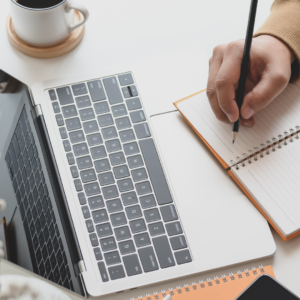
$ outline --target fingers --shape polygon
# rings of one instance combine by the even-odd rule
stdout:
[[[290,77],[282,72],[280,72],[271,69],[261,77],[261,79],[255,87],[245,96],[243,104],[241,108],[241,115],[244,119],[249,120],[253,115],[266,106],[279,94],[282,92],[288,83]]]

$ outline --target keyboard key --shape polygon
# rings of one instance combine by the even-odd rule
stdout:
[[[92,98],[93,102],[96,102],[107,99],[106,98],[105,93],[103,88],[102,83],[100,80],[97,80],[93,81],[87,82],[88,87]]]
[[[82,121],[85,121],[90,120],[95,118],[95,116],[94,112],[92,108],[85,108],[87,109],[83,109],[79,111],[80,117]]]
[[[86,226],[89,233],[94,232],[95,231],[93,223],[91,219],[87,219],[89,220],[86,220]]]
[[[130,193],[125,193],[121,195],[122,200],[124,205],[127,206],[129,205],[138,203],[138,199],[136,193],[134,192],[128,192]]]
[[[107,274],[106,268],[104,262],[99,262],[98,265],[99,271],[103,282],[105,282],[109,281],[108,272]]]
[[[148,233],[144,233],[136,235],[134,237],[135,242],[137,247],[141,247],[146,246],[151,244],[150,239]]]
[[[117,152],[119,153],[114,153],[109,155],[110,161],[113,166],[123,164],[126,162],[125,157],[123,153],[124,152]]]
[[[139,167],[144,165],[141,155],[137,155],[129,157],[127,159],[129,166],[131,169]]]
[[[113,152],[118,151],[122,149],[120,142],[118,139],[114,139],[114,140],[107,141],[105,142],[106,146],[108,152]]]
[[[87,140],[90,147],[98,145],[103,144],[103,141],[101,136],[100,133],[93,133],[95,134],[87,135]]]
[[[85,205],[87,202],[86,203],[86,198],[84,193],[78,193],[78,198],[81,205]]]
[[[124,213],[123,212],[119,212],[121,213],[118,213],[110,215],[111,222],[114,227],[122,225],[127,224],[127,221]]]
[[[124,98],[130,98],[131,96],[130,92],[129,87],[124,87],[123,86],[122,91]]]
[[[138,139],[143,139],[151,136],[151,134],[147,123],[141,123],[143,124],[138,124],[134,125],[134,129]]]
[[[104,146],[97,146],[99,147],[95,147],[90,149],[92,157],[94,158],[92,159],[97,159],[107,156],[106,150],[105,150]]]
[[[113,173],[111,172],[106,172],[108,173],[103,173],[98,175],[98,178],[100,182],[101,186],[112,184],[115,182],[114,179]]]
[[[94,162],[97,173],[109,170],[111,169],[110,164],[108,159],[101,159],[103,160],[99,160]]]
[[[67,153],[67,158],[69,165],[71,165],[75,164],[75,159],[73,153]],[[39,172],[38,173],[39,175]]]
[[[187,246],[185,238],[182,234],[181,236],[177,236],[170,239],[170,240],[172,247],[173,250],[177,250],[185,248],[187,248]]]
[[[168,206],[164,206],[160,208],[161,214],[164,221],[164,222],[168,222],[176,220],[178,220],[178,216],[174,205],[170,205]]]
[[[138,195],[149,194],[147,193],[152,193],[152,189],[150,184],[149,181],[144,181],[146,182],[143,182],[135,184],[135,185]]]
[[[137,93],[136,86],[134,85],[132,85],[128,87],[130,92],[131,97],[135,97],[138,96],[138,91]]]
[[[132,75],[129,73],[125,74],[123,74],[118,76],[119,81],[121,86],[132,84],[134,83],[133,80]]]
[[[131,129],[127,129],[129,130],[126,130],[119,132],[121,140],[124,143],[129,142],[133,140],[135,140],[135,136],[133,130]]]
[[[96,121],[89,121],[84,123],[83,124],[84,130],[86,134],[92,133],[98,131],[99,131],[99,129]]]
[[[73,97],[71,91],[69,87],[61,87],[63,88],[58,88],[56,89],[60,104],[63,105],[74,103]]]
[[[125,276],[125,274],[124,269],[122,265],[117,265],[119,266],[116,266],[108,268],[108,269],[110,276],[111,280],[118,280],[116,279],[124,278]]]
[[[139,153],[139,149],[137,144],[136,142],[132,142],[132,143],[125,144],[123,145],[124,149],[126,155],[132,155],[138,153]]]
[[[153,242],[154,246],[161,268],[165,268],[170,267],[175,265],[175,261],[169,244],[168,239],[166,236],[160,236],[162,237],[153,238]]]
[[[97,195],[99,196],[96,196],[88,198],[89,206],[91,210],[97,209],[105,207],[104,203],[103,198],[101,195]]]
[[[121,242],[118,244],[119,246],[120,251],[122,255],[123,255],[135,252],[135,248],[133,243],[132,240],[128,240],[128,241]]]
[[[143,273],[142,272],[141,266],[139,262],[138,257],[136,254],[132,254],[134,255],[131,255],[123,257],[123,261],[125,266],[126,272],[128,276],[133,276],[139,274]]]
[[[135,98],[127,100],[126,99],[126,104],[129,111],[136,110],[136,109],[140,109],[142,108],[141,103],[139,98]]]
[[[145,168],[141,168],[139,169],[138,169],[131,171],[132,176],[134,181],[137,182],[139,181],[148,179],[148,176],[146,172]]]
[[[66,128],[65,127],[61,127],[59,128],[60,134],[62,139],[66,139],[68,137]]]
[[[77,130],[79,131],[74,131],[69,133],[70,141],[71,139],[72,144],[77,143],[84,141],[85,141],[85,138],[82,130]]]
[[[118,187],[120,192],[123,192],[131,190],[134,188],[133,185],[132,180],[130,178],[126,178],[126,179],[119,180],[117,181]]]
[[[98,247],[96,248],[94,248],[94,252],[96,260],[98,261],[103,259],[100,248]]]
[[[131,206],[126,208],[126,212],[128,219],[133,219],[137,218],[142,217],[142,213],[139,205],[134,205],[136,206]]]
[[[189,250],[185,250],[181,251],[175,252],[175,257],[178,265],[182,264],[187,263],[192,261],[192,260]]]
[[[108,114],[103,115],[97,117],[98,121],[98,122],[100,126],[101,127],[110,126],[108,125],[113,125],[114,123],[112,115],[110,113]]]
[[[106,113],[110,111],[108,104],[108,102],[106,101],[103,102],[94,104],[94,108],[97,115]]]
[[[147,230],[145,222],[143,219],[137,219],[139,220],[130,221],[130,225],[132,233],[138,233],[144,231],[146,231]]]
[[[108,217],[107,211],[104,209],[100,209],[102,210],[92,211],[92,214],[95,225],[96,224],[105,222],[109,220]]]
[[[150,233],[151,236],[156,236],[162,234],[166,233],[165,232],[162,222],[156,222],[158,223],[154,223],[149,225],[148,226]]]
[[[98,183],[97,182],[93,182],[93,183],[86,184],[84,185],[85,191],[87,196],[90,196],[100,194],[100,188]]]
[[[143,248],[138,250],[139,256],[142,263],[143,268],[144,272],[150,272],[158,269],[159,268],[158,265],[154,252],[153,247],[146,247],[148,248]]]
[[[53,89],[48,91],[49,93],[50,98],[52,101],[57,100],[56,95],[54,90]]]
[[[77,161],[78,168],[80,169],[80,170],[89,168],[93,166],[93,164],[90,156],[84,156],[86,157],[81,157],[76,159]]]
[[[113,233],[110,223],[106,223],[104,224],[96,225],[96,230],[99,238],[101,238],[107,236],[114,234]]]
[[[126,108],[124,104],[119,104],[121,105],[118,105],[111,107],[113,115],[115,116],[113,117],[119,117],[127,114],[127,112]]]
[[[114,229],[115,234],[116,238],[118,241],[131,238],[131,236],[130,231],[128,226],[123,226],[125,227],[121,227]]]
[[[73,146],[73,150],[76,157],[85,155],[89,153],[89,151],[88,147],[86,143],[80,143],[82,144],[77,144]]]
[[[85,83],[81,83],[81,84],[72,85],[72,89],[75,96],[78,96],[83,94],[87,94],[87,89]]]
[[[94,247],[99,245],[98,239],[96,234],[94,233],[93,233],[89,235],[92,246]]]
[[[80,174],[81,178],[83,183],[85,183],[93,181],[97,179],[96,176],[95,171],[92,169],[88,169],[90,170],[81,171]]]
[[[146,121],[146,118],[143,110],[138,110],[140,111],[134,111],[130,113],[130,115],[132,123],[137,123],[141,122]]]
[[[102,188],[103,194],[105,199],[109,199],[118,197],[119,195],[118,191],[115,185],[111,185],[113,186],[110,186]]]
[[[110,237],[108,238],[100,239],[100,243],[102,251],[105,252],[112,250],[114,250],[118,247],[116,245],[115,239],[114,237]]]
[[[64,124],[64,120],[61,114],[58,114],[55,116],[57,123],[58,126],[63,126]]]
[[[52,103],[53,109],[53,110],[55,114],[60,113],[60,107],[58,102],[54,102]]]
[[[76,101],[78,108],[83,108],[91,106],[91,102],[89,96],[87,95],[79,97],[78,98],[77,96]]]
[[[114,126],[110,126],[112,127],[109,127],[101,129],[103,137],[105,140],[114,138],[118,137],[117,131],[116,130]]]
[[[107,78],[103,79],[103,81],[110,104],[112,105],[116,104],[124,102],[123,101],[123,100],[118,83],[116,79],[116,77],[109,77],[111,78]]]
[[[150,207],[156,206],[156,202],[154,197],[152,194],[150,195],[143,196],[139,198],[141,205],[143,209],[152,208]]]
[[[84,190],[83,189],[81,181],[79,179],[75,179],[77,180],[74,180],[74,184],[77,192]]]
[[[69,118],[75,116],[77,116],[78,115],[77,110],[75,106],[76,105],[72,105],[68,106],[62,107],[62,111],[65,118]]]
[[[83,215],[85,219],[87,219],[91,217],[90,214],[88,206],[84,206],[80,208],[82,208]]]
[[[107,208],[110,213],[120,211],[123,209],[122,203],[121,203],[120,199],[114,199],[116,200],[111,200],[106,202],[106,204]]]
[[[81,124],[79,119],[78,117],[74,117],[76,118],[68,119],[66,121],[66,125],[68,130],[71,131],[78,129],[82,128],[81,127]]]
[[[125,178],[123,177],[128,177],[130,175],[129,170],[127,166],[128,165],[121,165],[123,166],[114,167],[113,170],[114,174],[116,179]]]
[[[106,263],[107,266],[116,264],[121,263],[121,260],[118,252],[116,251],[112,251],[114,252],[105,253],[104,256]]]
[[[148,173],[152,183],[157,201],[159,205],[169,204],[173,202],[165,176],[158,156],[154,143],[152,139],[146,139],[148,140],[143,140],[139,142],[141,149],[147,168]]]

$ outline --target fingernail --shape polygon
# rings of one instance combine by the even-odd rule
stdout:
[[[243,125],[247,127],[252,127],[252,122],[251,122],[248,120],[244,120],[242,121],[242,125]]]
[[[234,116],[230,114],[228,114],[227,117],[229,118],[230,122],[234,122],[235,120]]]
[[[253,117],[254,111],[248,107],[246,107],[243,111],[242,115],[244,119],[249,119],[252,115]]]

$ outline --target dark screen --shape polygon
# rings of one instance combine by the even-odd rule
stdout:
[[[287,290],[270,277],[264,275],[257,279],[241,296],[236,299],[239,300],[268,300],[266,299],[275,300],[293,300],[300,299],[293,295]]]
[[[40,9],[47,8],[55,6],[60,3],[64,1],[62,0],[16,0],[16,2],[23,6],[30,8],[36,9]]]

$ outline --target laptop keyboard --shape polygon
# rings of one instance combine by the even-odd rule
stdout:
[[[131,73],[119,75],[58,88],[48,91],[52,104],[58,128],[76,190],[89,237],[103,282],[140,274],[191,262],[192,258],[177,214],[145,115],[139,95]]]
[[[9,148],[5,158],[12,181],[24,227],[27,240],[30,250],[34,272],[69,289],[74,290],[66,256],[61,239],[55,216],[52,207],[49,195],[37,150],[26,112],[25,107],[21,114]]]

